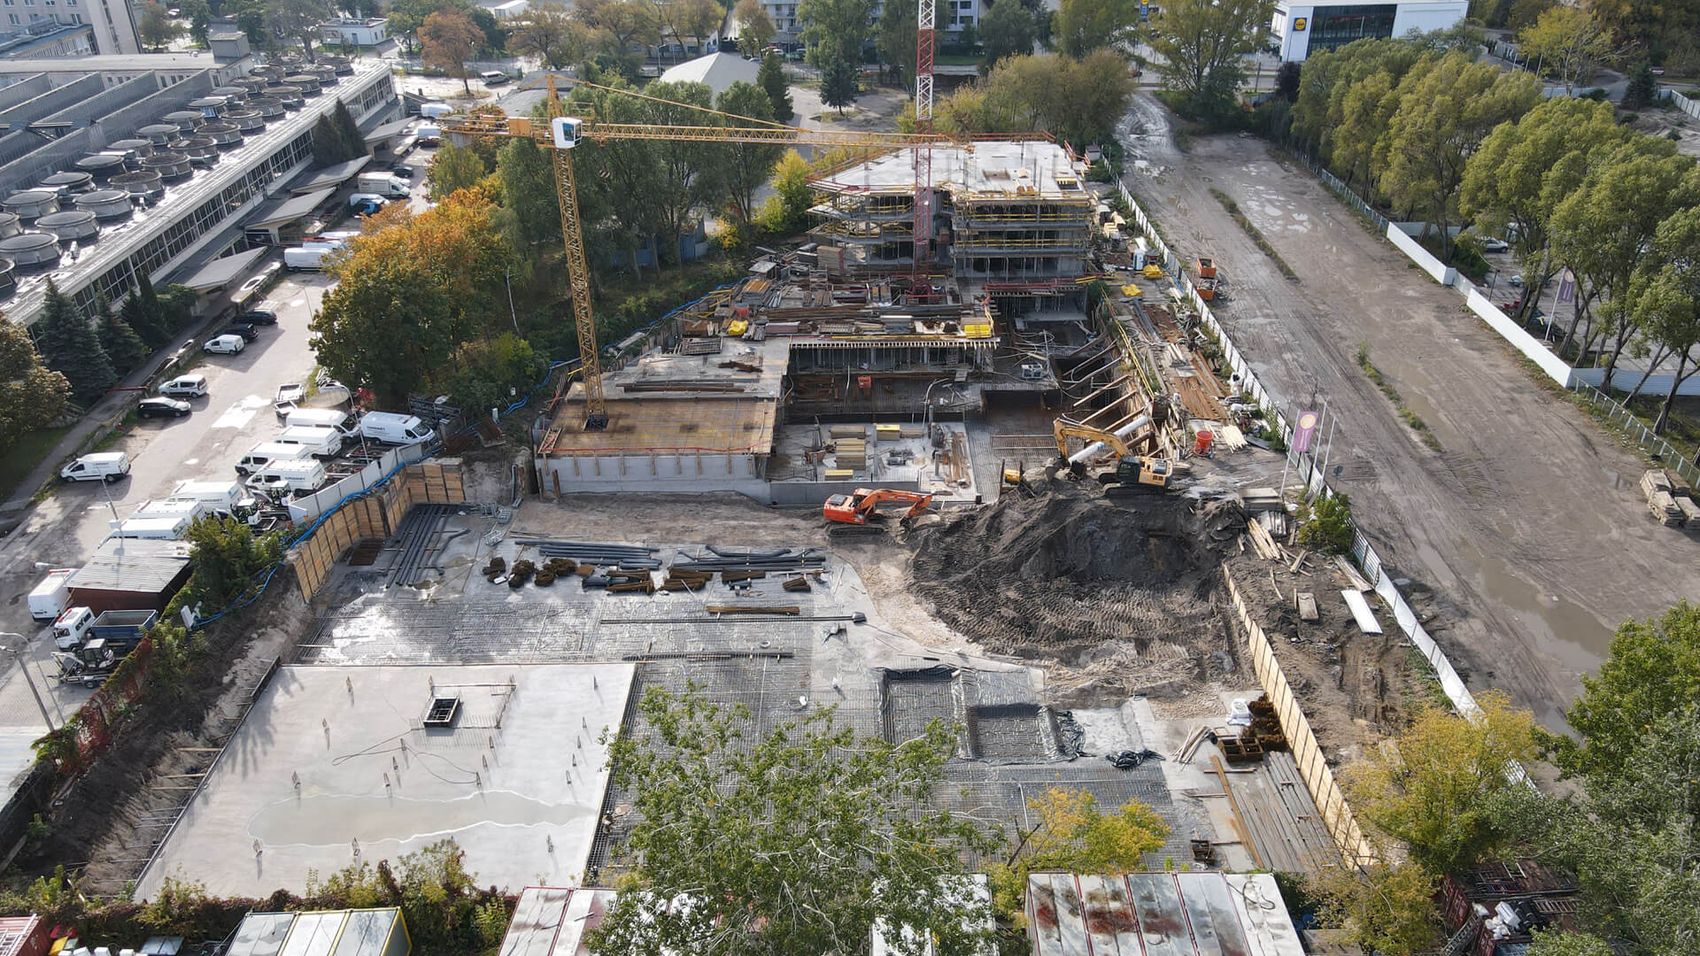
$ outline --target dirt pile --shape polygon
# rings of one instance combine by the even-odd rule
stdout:
[[[1231,661],[1231,645],[1216,606],[1220,562],[1244,528],[1245,516],[1235,500],[1194,501],[1175,496],[1147,496],[1112,502],[1095,485],[1058,483],[1030,498],[1010,494],[995,504],[917,531],[910,576],[914,590],[932,602],[941,619],[993,651],[1055,662],[1052,686],[1077,699],[1092,693],[1158,692],[1202,680]]]

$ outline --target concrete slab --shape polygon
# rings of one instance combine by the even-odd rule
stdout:
[[[137,899],[153,897],[168,877],[194,879],[217,895],[263,896],[278,888],[301,892],[313,870],[322,876],[362,860],[392,859],[450,836],[458,842],[478,883],[516,889],[539,881],[569,885],[581,880],[607,783],[601,731],[617,729],[626,707],[635,668],[628,662],[566,665],[287,666],[280,669],[214,766],[137,886]],[[459,710],[448,728],[423,726],[433,698],[459,697]]]

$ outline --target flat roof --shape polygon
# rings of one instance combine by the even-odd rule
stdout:
[[[101,543],[78,570],[67,581],[67,587],[73,589],[125,591],[144,593],[161,593],[187,570],[191,547],[187,542],[171,540],[109,538]]]
[[[267,251],[264,246],[208,261],[195,272],[179,282],[200,292],[208,292],[220,289],[240,277],[247,268]]]
[[[1063,146],[1042,140],[1019,141],[984,141],[961,145],[934,146],[932,150],[932,178],[935,185],[949,190],[964,189],[977,194],[1006,195],[1010,198],[1059,198],[1093,200],[1084,187],[1084,178]],[[904,148],[847,168],[815,181],[814,185],[827,191],[912,192],[914,188],[914,149]]]
[[[169,877],[192,878],[216,894],[263,897],[280,888],[302,893],[313,870],[324,877],[357,861],[390,860],[451,836],[466,854],[466,867],[480,886],[519,888],[543,880],[570,885],[582,881],[607,784],[606,753],[599,739],[604,729],[617,731],[625,711],[636,665],[618,662],[587,664],[379,665],[355,667],[296,665],[282,667],[260,694],[138,882],[137,899],[151,898]],[[447,727],[423,725],[436,698],[455,698],[459,704]]]
[[[223,65],[212,53],[180,52],[176,53],[116,54],[60,58],[0,61],[0,74],[134,72],[157,70],[180,71],[186,69],[214,69]]]
[[[297,194],[309,193],[327,186],[333,187],[338,186],[352,178],[371,161],[371,157],[366,155],[327,167],[315,172],[306,180],[290,187],[291,191]]]
[[[412,121],[413,117],[404,117],[404,118],[385,123],[381,123],[363,135],[364,142],[371,143],[391,138],[405,132]]]
[[[1042,873],[1029,876],[1026,902],[1034,956],[1088,956],[1093,953],[1160,953],[1166,956],[1215,956],[1258,953],[1264,956],[1303,956],[1304,951],[1272,874],[1227,874],[1215,872],[1142,873],[1108,876]]]
[[[383,908],[282,913],[248,913],[236,930],[227,956],[382,956],[395,932],[406,933],[399,908]]]
[[[594,432],[572,427],[561,429],[545,453],[565,454],[649,452],[666,453],[728,452],[766,454],[772,447],[778,400],[768,397],[687,396],[646,394],[621,398],[610,388],[606,402],[609,423],[605,430]],[[559,414],[570,416],[581,415],[569,407]]]
[[[275,197],[257,209],[245,223],[247,228],[264,228],[291,223],[308,215],[336,191],[334,186],[299,195]]]
[[[575,887],[537,887],[526,887],[520,895],[497,956],[588,956],[590,951],[583,945],[584,935],[599,926],[616,895],[612,889]]]

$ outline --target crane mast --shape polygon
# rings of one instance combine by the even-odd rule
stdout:
[[[917,39],[915,93],[915,115],[917,132],[924,134],[932,132],[935,43],[935,0],[917,0]],[[913,199],[912,264],[916,273],[923,273],[931,259],[931,242],[933,235],[932,150],[929,142],[917,146],[914,151],[915,194]]]

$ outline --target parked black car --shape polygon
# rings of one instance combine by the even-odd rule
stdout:
[[[184,417],[191,413],[192,407],[188,402],[180,400],[162,397],[148,397],[140,400],[137,407],[137,418],[172,417]]]
[[[248,342],[253,342],[259,338],[259,333],[255,325],[237,324],[224,329],[218,334],[225,335],[236,335]]]
[[[277,325],[278,317],[275,312],[268,310],[252,310],[243,312],[236,319],[237,324],[252,325]]]
[[[416,176],[416,167],[407,164],[397,163],[391,166],[391,171],[395,174],[411,181]]]

